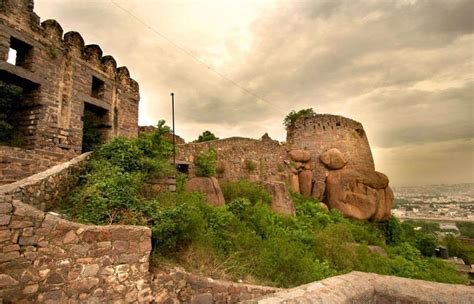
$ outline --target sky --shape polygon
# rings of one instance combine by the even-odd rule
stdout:
[[[474,0],[416,0],[380,1],[334,0],[330,1],[210,0],[35,0],[35,10],[42,20],[56,19],[66,31],[79,31],[87,44],[99,44],[104,52],[114,56],[120,66],[125,65],[140,85],[139,125],[154,125],[161,118],[171,123],[171,91],[176,95],[176,132],[190,142],[207,129],[221,138],[236,136],[259,138],[266,132],[274,139],[284,141],[287,135],[282,122],[289,111],[312,107],[316,112],[340,115],[354,119],[363,124],[369,139],[377,170],[387,174],[394,186],[474,182]]]

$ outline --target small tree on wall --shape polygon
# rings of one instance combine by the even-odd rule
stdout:
[[[197,143],[204,142],[208,141],[220,139],[217,137],[211,132],[207,130],[200,135],[199,136],[194,142]]]
[[[195,163],[196,167],[196,175],[202,177],[209,177],[214,176],[216,175],[217,153],[215,149],[212,148],[208,150],[210,151],[204,152],[200,152],[196,157]]]
[[[294,124],[300,117],[312,117],[316,115],[316,112],[314,112],[313,108],[306,108],[308,109],[303,109],[298,111],[292,110],[285,118],[283,122],[283,123],[287,129],[288,128]]]

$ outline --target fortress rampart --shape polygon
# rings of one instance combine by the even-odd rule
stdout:
[[[8,183],[43,170],[47,162],[53,165],[69,159],[83,152],[88,139],[84,137],[84,129],[93,129],[103,142],[114,136],[136,137],[138,133],[138,116],[139,88],[137,82],[130,78],[130,73],[126,67],[118,67],[114,58],[110,55],[104,56],[99,45],[85,45],[84,40],[78,32],[68,32],[64,34],[61,26],[56,20],[47,20],[40,23],[39,18],[33,11],[34,4],[32,0],[1,0],[0,5],[0,81],[20,87],[24,93],[21,102],[16,111],[13,128],[23,139],[19,146],[26,153],[19,153],[13,149],[0,149],[0,183]],[[18,156],[32,154],[28,151],[38,151],[35,158]],[[38,155],[46,155],[50,153],[55,156],[36,159]]]

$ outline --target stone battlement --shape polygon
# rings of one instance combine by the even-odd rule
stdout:
[[[140,97],[138,83],[130,77],[130,71],[125,67],[117,67],[117,62],[111,55],[104,55],[101,47],[94,44],[86,45],[82,36],[77,32],[72,31],[64,33],[60,24],[55,20],[46,20],[40,23],[40,18],[33,12],[34,4],[32,0],[0,0],[0,81],[21,88],[22,92],[21,100],[12,114],[16,117],[10,121],[16,133],[21,135],[22,141],[19,145],[28,155],[40,150],[64,156],[62,162],[91,149],[92,145],[106,141],[115,136],[134,137],[138,136],[138,105]],[[17,180],[25,175],[20,169],[24,164],[6,161],[0,170],[7,170],[8,177],[5,181]],[[30,158],[28,172],[32,174],[44,170],[41,159],[32,164]],[[3,159],[15,159],[15,155],[7,149],[3,149],[0,154]]]

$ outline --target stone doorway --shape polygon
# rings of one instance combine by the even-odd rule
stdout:
[[[83,132],[82,141],[82,152],[88,152],[107,141],[111,127],[109,121],[109,111],[95,105],[85,102],[84,103],[84,110],[82,119],[83,123],[83,127],[82,132]]]

